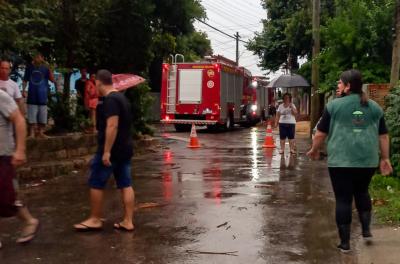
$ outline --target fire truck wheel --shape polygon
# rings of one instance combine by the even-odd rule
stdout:
[[[234,126],[234,119],[232,114],[230,113],[227,118],[226,125],[225,123],[225,128],[228,130],[233,130]]]
[[[175,130],[178,132],[187,132],[191,131],[191,125],[189,124],[175,124],[174,127],[175,125]]]

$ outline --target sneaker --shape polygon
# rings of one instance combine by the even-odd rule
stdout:
[[[349,253],[351,251],[350,246],[350,244],[348,243],[342,243],[338,245],[337,248],[343,253]]]
[[[372,242],[373,237],[370,231],[363,231],[362,234],[362,236],[364,240],[367,244],[371,244]]]

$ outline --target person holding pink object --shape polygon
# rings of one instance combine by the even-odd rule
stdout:
[[[91,73],[90,78],[86,83],[85,88],[85,97],[84,95],[86,109],[89,111],[89,115],[91,123],[90,127],[88,131],[90,133],[95,133],[96,131],[96,109],[98,102],[98,100],[99,96],[96,88],[95,81],[96,75]]]

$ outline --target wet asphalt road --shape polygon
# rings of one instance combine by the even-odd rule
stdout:
[[[266,131],[262,128],[240,129],[227,133],[215,133],[203,132],[197,133],[203,148],[195,150],[186,148],[188,133],[176,133],[170,128],[159,130],[160,144],[155,150],[134,159],[133,166],[133,177],[138,207],[135,218],[136,232],[126,233],[113,230],[112,225],[121,215],[120,198],[111,181],[107,190],[105,210],[105,229],[100,233],[87,234],[74,232],[71,225],[84,219],[88,212],[86,177],[84,172],[53,180],[41,186],[25,189],[24,194],[32,211],[41,221],[41,229],[36,239],[27,246],[14,245],[18,223],[16,219],[1,219],[0,238],[3,242],[3,248],[0,252],[0,263],[208,263],[356,263],[356,256],[339,254],[335,247],[337,239],[333,213],[334,204],[325,162],[311,162],[304,156],[310,141],[305,138],[297,138],[298,157],[282,156],[275,151],[266,151],[261,148]],[[210,253],[234,252],[224,255]]]

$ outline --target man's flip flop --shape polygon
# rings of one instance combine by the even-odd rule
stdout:
[[[82,232],[86,232],[99,231],[103,230],[102,229],[101,225],[100,227],[91,227],[86,225],[82,223],[78,224],[74,226],[75,231]],[[78,227],[79,226],[81,227]]]
[[[134,227],[133,229],[129,229],[123,226],[119,223],[114,223],[114,229],[123,231],[127,232],[131,232],[134,231]]]
[[[35,224],[29,224],[24,227],[32,227],[33,229],[29,231],[23,231],[21,235],[16,241],[16,242],[20,244],[27,243],[34,239],[39,229],[40,224],[39,222]]]

